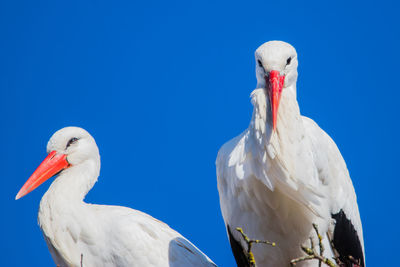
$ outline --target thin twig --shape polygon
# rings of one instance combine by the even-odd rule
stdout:
[[[329,231],[328,230],[327,235],[328,239],[334,255],[334,259],[337,265],[339,266],[343,266],[345,265],[341,262],[340,258],[340,255],[336,249],[333,242],[333,239]]]
[[[317,225],[314,223],[312,224],[315,231],[317,235],[319,241],[320,253],[319,255],[323,257],[324,249],[324,247],[322,241],[322,237],[319,233]],[[321,259],[319,262],[319,267],[321,267],[322,263]]]
[[[349,255],[348,258],[351,262],[357,266],[360,266],[361,264],[361,260],[359,259],[360,260],[356,260],[353,256]]]
[[[243,232],[242,228],[238,227],[235,229],[241,234],[243,238],[246,242],[248,246],[247,250],[247,254],[246,256],[248,260],[251,267],[255,267],[256,266],[256,262],[254,256],[254,255],[251,250],[254,243],[259,244],[266,244],[270,245],[274,247],[276,246],[276,243],[274,242],[260,240],[254,239],[249,239],[247,235]]]
[[[323,263],[331,267],[339,267],[333,263],[330,259],[324,257],[323,255],[324,251],[324,247],[322,243],[322,237],[319,233],[318,228],[316,224],[313,224],[313,227],[317,235],[319,243],[320,254],[317,254],[315,250],[314,244],[312,238],[310,238],[311,243],[311,247],[309,248],[301,245],[301,249],[308,255],[294,259],[290,262],[291,266],[294,266],[299,262],[310,260],[315,260],[315,259],[319,261],[319,266],[323,265],[321,264]]]

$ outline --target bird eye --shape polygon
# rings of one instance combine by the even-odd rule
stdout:
[[[259,60],[257,60],[257,62],[260,68],[261,66],[263,68],[262,62]]]
[[[286,66],[287,65],[289,65],[291,63],[292,57],[289,57],[287,60]]]
[[[74,144],[77,140],[78,142],[78,138],[74,137],[70,139],[67,144],[66,147],[67,148],[72,144]]]

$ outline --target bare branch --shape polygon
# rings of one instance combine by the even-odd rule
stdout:
[[[295,266],[299,262],[310,260],[318,260],[319,262],[319,266],[323,265],[321,264],[323,263],[331,267],[339,267],[333,263],[330,259],[324,257],[323,255],[324,251],[324,247],[322,243],[322,237],[319,233],[319,232],[318,228],[316,224],[313,224],[313,227],[317,235],[319,243],[319,247],[320,253],[318,254],[316,253],[314,244],[312,238],[310,238],[311,243],[311,247],[309,248],[301,245],[301,249],[308,255],[294,259],[290,262],[291,266]]]
[[[243,238],[246,242],[248,246],[247,253],[246,257],[247,257],[248,260],[251,267],[256,267],[256,262],[255,260],[254,255],[251,251],[253,243],[258,244],[266,244],[270,245],[274,247],[276,246],[276,243],[274,242],[260,240],[254,239],[249,239],[247,235],[243,232],[242,228],[238,227],[235,229],[241,234]]]

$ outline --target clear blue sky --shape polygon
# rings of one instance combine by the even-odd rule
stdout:
[[[265,41],[276,39],[292,43],[299,55],[298,97],[302,113],[314,119],[337,143],[347,163],[357,192],[363,224],[368,266],[388,266],[398,253],[399,220],[398,195],[399,106],[398,63],[400,59],[399,5],[394,1],[329,1],[254,1],[139,1],[0,1],[0,99],[2,152],[0,156],[1,176],[0,192],[1,266],[54,266],[37,223],[37,213],[40,199],[49,186],[50,181],[19,201],[14,200],[15,195],[46,154],[46,143],[53,132],[65,126],[81,126],[94,136],[100,149],[102,167],[99,181],[87,197],[87,202],[127,206],[144,211],[165,222],[188,238],[221,266],[234,266],[219,207],[214,163],[218,149],[225,142],[242,132],[248,125],[252,111],[249,96],[256,83],[254,72],[253,51]]]

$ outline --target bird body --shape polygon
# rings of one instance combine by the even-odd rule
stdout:
[[[347,221],[350,221],[353,228],[335,237],[340,251],[343,245],[338,243],[339,236],[359,244],[359,249],[351,255],[356,258],[361,257],[364,265],[364,254],[362,230],[354,189],[343,159],[333,140],[310,119],[302,116],[296,99],[297,55],[293,47],[283,42],[273,41],[265,44],[256,50],[256,61],[257,87],[252,93],[251,97],[254,108],[250,125],[242,134],[223,145],[218,154],[216,164],[221,208],[231,244],[239,241],[245,249],[246,245],[234,229],[240,226],[249,237],[276,242],[276,247],[257,246],[253,248],[257,266],[288,266],[290,260],[304,255],[300,248],[313,237],[313,223],[317,224],[320,231],[323,235],[325,247],[330,247],[327,235],[334,236],[335,231],[343,227],[333,217],[337,214],[345,214]],[[318,261],[301,262],[299,266],[318,266]],[[238,252],[234,252],[238,266],[248,266],[239,260]],[[332,257],[334,252],[328,250],[325,256]]]
[[[19,198],[33,190],[37,186],[34,181],[41,177],[41,170],[45,168],[47,172],[51,171],[55,160],[66,158],[67,163],[59,174],[41,200],[38,219],[42,231],[51,254],[57,266],[153,266],[169,266],[173,267],[194,266],[216,266],[210,259],[186,239],[167,225],[142,212],[125,207],[88,204],[84,202],[84,197],[97,180],[100,168],[100,157],[94,140],[85,130],[75,127],[68,127],[60,130],[53,135],[48,144],[49,155],[42,164],[26,183],[17,196]]]

